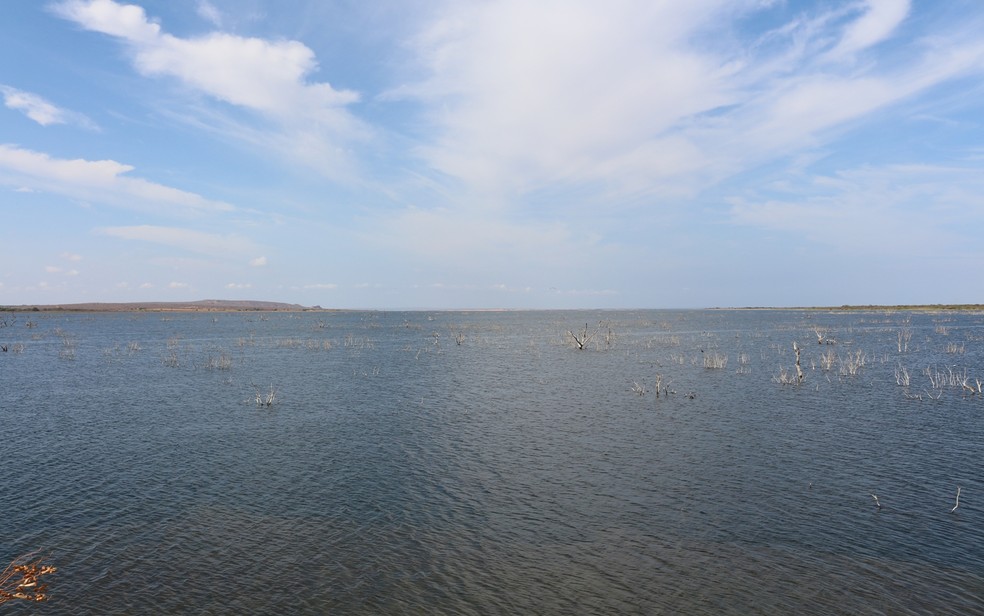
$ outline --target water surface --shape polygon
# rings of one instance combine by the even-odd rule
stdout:
[[[611,614],[968,613],[984,604],[982,396],[968,391],[984,376],[984,315],[892,312],[708,311],[428,313],[19,314],[0,330],[0,411],[5,433],[0,450],[0,557],[43,548],[57,567],[45,613]],[[802,384],[780,384],[780,371],[795,375],[793,341],[801,348]],[[585,351],[573,348],[567,330],[584,331],[595,332]],[[254,403],[273,386],[277,396],[270,407]],[[818,345],[815,329],[837,343]],[[657,374],[669,390],[654,395]],[[911,385],[898,384],[903,367]],[[960,507],[951,512],[959,485]]]

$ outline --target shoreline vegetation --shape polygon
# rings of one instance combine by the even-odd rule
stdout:
[[[822,306],[786,307],[751,307],[713,308],[717,310],[770,310],[831,311],[835,312],[846,311],[881,311],[911,311],[934,312],[961,311],[984,311],[984,304],[918,304],[916,305],[856,305]]]
[[[201,300],[186,302],[102,302],[55,304],[0,305],[0,312],[187,312],[191,313],[202,312],[347,312],[347,310],[268,301],[246,300]],[[776,306],[712,307],[707,310],[778,310],[801,311],[912,311],[935,312],[964,311],[984,311],[984,304],[924,304],[920,305],[855,305],[787,307]],[[487,309],[450,309],[447,311],[460,312],[490,311]]]

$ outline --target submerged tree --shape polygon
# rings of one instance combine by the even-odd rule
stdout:
[[[615,335],[610,322],[600,322],[594,331],[589,331],[589,325],[586,323],[582,332],[575,332],[569,329],[567,333],[571,338],[575,348],[579,350],[584,350],[591,339],[605,328],[605,344],[606,348],[610,348],[614,343],[615,339]]]

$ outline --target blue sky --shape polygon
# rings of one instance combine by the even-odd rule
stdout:
[[[514,308],[772,306],[983,302],[979,275],[984,266],[984,4],[976,0],[933,1],[631,0],[374,1],[160,0],[128,4],[111,0],[4,0],[0,19],[0,304],[258,298],[338,308]]]

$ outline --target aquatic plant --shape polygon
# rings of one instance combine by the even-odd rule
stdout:
[[[180,361],[177,354],[175,350],[170,350],[162,359],[162,365],[169,367],[180,367]]]
[[[789,373],[785,367],[780,366],[779,373],[772,377],[772,381],[783,385],[795,385],[799,382],[796,377]]]
[[[900,363],[897,367],[895,371],[896,383],[904,388],[908,388],[910,385],[910,376],[908,371],[905,366]]]
[[[333,345],[332,341],[327,339],[321,340],[309,339],[306,343],[306,349],[311,351],[324,350],[326,351],[331,349]]]
[[[664,397],[668,397],[672,393],[677,393],[674,391],[669,389],[669,381],[664,383],[664,378],[662,374],[657,374],[655,377],[655,388],[656,398],[660,398],[661,392]]]
[[[840,376],[855,376],[859,373],[861,368],[867,364],[867,355],[859,350],[853,353],[848,353],[840,362]]]
[[[703,367],[709,369],[722,369],[726,367],[728,362],[728,358],[727,355],[722,355],[716,352],[703,355]]]
[[[40,582],[41,578],[57,571],[55,567],[44,564],[44,558],[39,556],[35,552],[15,558],[0,574],[0,605],[16,599],[34,602],[42,602],[48,600],[47,585]]]
[[[961,343],[950,342],[946,344],[945,351],[948,354],[965,354],[965,344]]]
[[[76,345],[75,340],[67,335],[62,335],[62,346],[58,354],[59,358],[67,360],[74,360],[76,357]]]
[[[900,353],[908,351],[908,345],[911,340],[913,334],[911,328],[907,326],[900,329],[897,333],[898,349]]]
[[[829,337],[825,328],[816,327],[815,326],[813,330],[818,340],[818,344],[836,344],[836,340]]]
[[[463,332],[458,328],[452,325],[449,328],[453,338],[459,347],[465,340],[465,336]]]
[[[221,352],[217,355],[209,355],[204,362],[203,367],[208,370],[229,370],[232,366],[232,360],[225,352]]]
[[[255,393],[255,402],[257,406],[264,407],[271,407],[275,403],[277,395],[277,389],[272,384],[267,393],[263,393],[257,385],[251,383]]]

